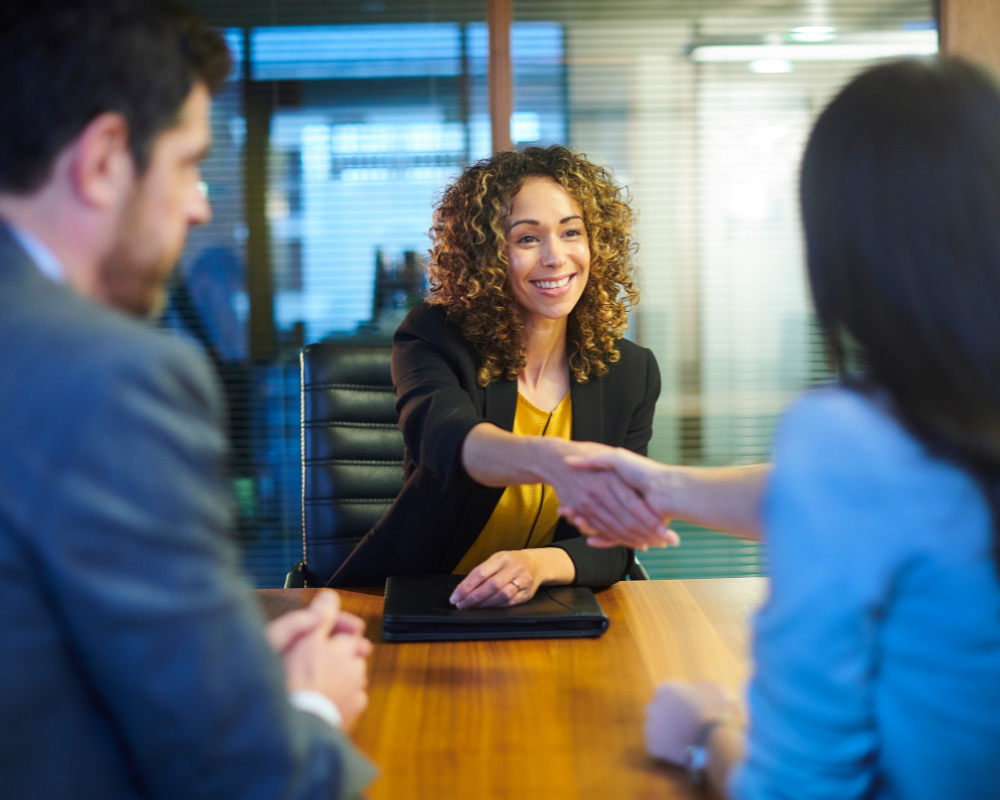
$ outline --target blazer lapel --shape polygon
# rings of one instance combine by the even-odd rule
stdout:
[[[577,382],[571,377],[572,421],[573,425],[572,436],[573,441],[589,441],[604,443],[604,405],[603,378],[592,378],[584,383]]]
[[[517,387],[517,380],[502,380],[488,385],[485,390],[485,399],[484,416],[487,421],[509,432],[512,431],[516,410],[518,394]]]

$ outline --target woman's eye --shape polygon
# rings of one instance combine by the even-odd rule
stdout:
[[[570,237],[578,236],[583,235],[581,231],[577,229],[570,229],[562,235]]]
[[[518,244],[528,244],[537,241],[536,237],[530,234],[520,237],[516,240]]]

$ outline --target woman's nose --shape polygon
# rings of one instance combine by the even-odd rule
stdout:
[[[543,266],[560,267],[564,261],[564,256],[562,249],[558,240],[554,241],[547,241],[543,249],[542,258]]]

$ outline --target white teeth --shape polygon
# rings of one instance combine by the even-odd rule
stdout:
[[[542,289],[553,289],[560,288],[567,285],[572,276],[568,275],[563,278],[553,281],[531,281],[537,286]]]

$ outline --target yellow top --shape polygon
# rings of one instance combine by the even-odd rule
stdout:
[[[552,487],[540,484],[507,487],[482,532],[454,570],[453,574],[467,574],[496,552],[543,546],[551,543],[559,517],[557,512],[559,501]],[[572,435],[572,411],[570,393],[565,396],[551,413],[538,409],[519,393],[513,429],[514,435],[551,436],[569,440]]]

